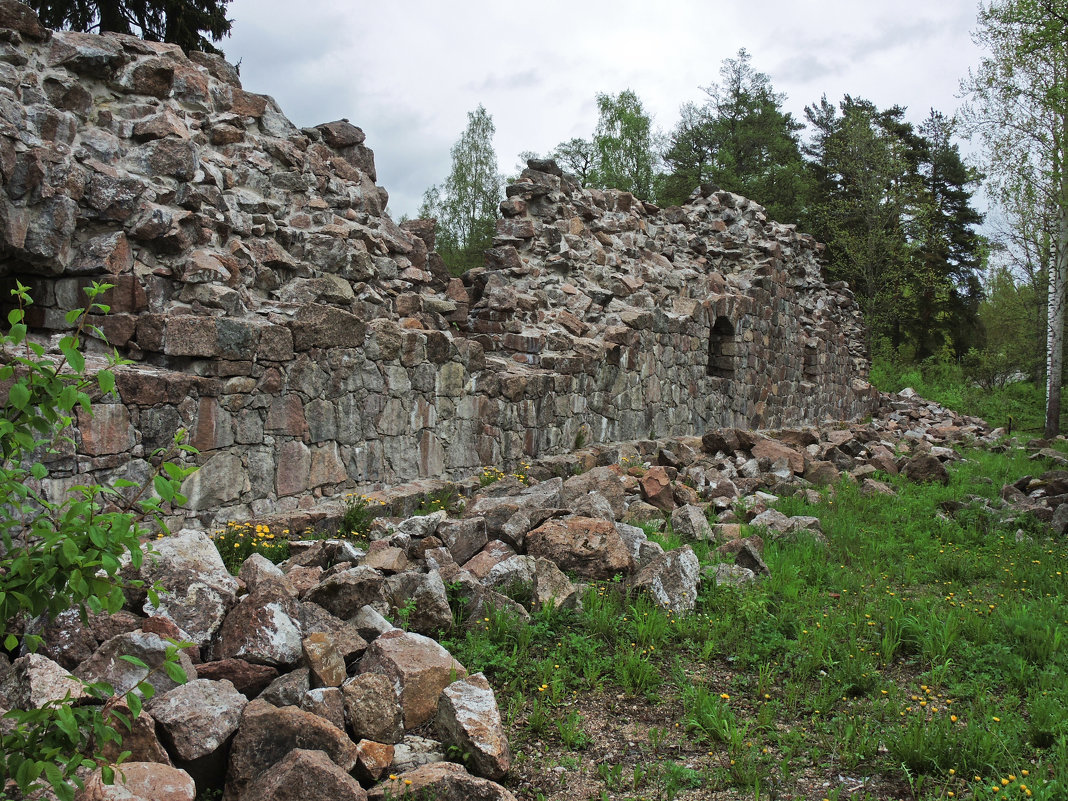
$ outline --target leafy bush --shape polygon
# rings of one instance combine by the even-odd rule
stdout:
[[[40,636],[25,633],[27,622],[41,615],[53,616],[72,608],[99,613],[118,611],[125,601],[120,566],[126,557],[136,569],[145,556],[141,544],[147,521],[162,526],[163,503],[184,503],[179,491],[182,480],[194,470],[169,461],[182,451],[191,451],[177,434],[172,449],[154,454],[158,468],[143,485],[120,478],[111,484],[76,484],[65,497],[51,499],[40,489],[50,473],[46,464],[66,442],[73,445],[71,433],[75,411],[91,412],[89,391],[95,387],[104,395],[115,394],[115,374],[107,368],[90,375],[80,344],[87,331],[104,340],[103,334],[90,324],[91,315],[108,313],[108,307],[96,300],[112,285],[96,283],[87,289],[88,307],[70,311],[65,318],[75,330],[58,342],[61,355],[49,355],[43,346],[29,339],[24,310],[31,301],[26,287],[19,282],[12,292],[17,305],[8,315],[9,330],[0,337],[0,383],[7,385],[4,416],[0,421],[0,617],[5,626],[4,648],[12,653],[20,648],[33,652],[40,644]],[[98,752],[102,744],[121,739],[99,704],[74,704],[69,696],[37,710],[13,710],[4,716],[15,723],[5,730],[0,758],[0,780],[13,779],[24,795],[43,788],[42,776],[62,800],[73,799],[77,768],[103,766],[105,781],[114,775]],[[160,668],[179,675],[176,646]],[[105,685],[86,685],[88,696],[101,700],[110,693]],[[125,699],[135,715],[142,700],[132,690]],[[108,359],[109,369],[122,363],[114,353]],[[157,588],[148,588],[150,599],[158,603]],[[136,689],[148,696],[144,682]]]

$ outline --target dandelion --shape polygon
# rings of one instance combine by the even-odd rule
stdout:
[[[730,696],[726,693],[721,693],[720,698],[724,700],[729,700]]]

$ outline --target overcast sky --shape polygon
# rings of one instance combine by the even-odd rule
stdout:
[[[234,21],[231,37],[220,43],[230,61],[239,62],[245,88],[274,96],[287,116],[300,127],[346,118],[363,129],[376,156],[379,183],[389,191],[391,215],[414,214],[426,187],[442,181],[450,169],[450,149],[466,125],[466,113],[483,103],[496,124],[495,144],[502,173],[515,174],[519,151],[547,152],[566,138],[591,135],[597,120],[595,94],[634,90],[664,132],[674,127],[680,104],[705,98],[700,88],[718,80],[721,61],[746,47],[756,69],[768,74],[775,89],[787,95],[786,108],[802,120],[804,107],[825,95],[835,103],[846,93],[886,106],[902,104],[913,121],[920,122],[932,107],[951,114],[958,106],[958,84],[980,57],[970,38],[977,6],[975,0],[756,0],[750,2],[701,0],[543,0],[534,3],[463,0],[400,0],[372,2],[331,0],[233,0],[228,12]]]

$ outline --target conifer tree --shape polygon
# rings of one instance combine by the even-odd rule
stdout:
[[[218,42],[229,33],[233,21],[226,18],[226,7],[232,0],[25,0],[37,13],[43,24],[53,28],[80,31],[114,32],[138,35],[147,40],[177,44],[186,50],[197,50],[216,53],[221,52],[210,42]]]

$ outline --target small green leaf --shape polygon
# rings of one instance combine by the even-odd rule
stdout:
[[[30,398],[30,392],[24,383],[19,382],[12,385],[9,391],[8,398],[9,405],[16,409],[20,410],[26,407]]]
[[[4,648],[8,651],[13,651],[17,648],[18,644],[18,638],[13,634],[8,634],[4,641]]]
[[[119,658],[124,661],[146,670],[152,670],[143,660],[128,654],[122,654]]]
[[[173,497],[175,492],[174,487],[168,479],[160,475],[154,476],[153,484],[157,493],[163,501],[170,501]]]
[[[127,696],[126,701],[132,715],[135,717],[139,716],[142,708],[142,702],[140,698],[132,693]]]
[[[72,309],[65,314],[65,319],[68,325],[74,325],[85,309],[77,308],[79,309]]]
[[[163,666],[168,676],[176,683],[183,684],[186,682],[187,678],[185,671],[179,664],[172,662],[164,662]]]
[[[107,370],[102,370],[97,373],[97,378],[98,384],[102,393],[107,394],[113,392],[115,385],[115,375],[111,372]]]

